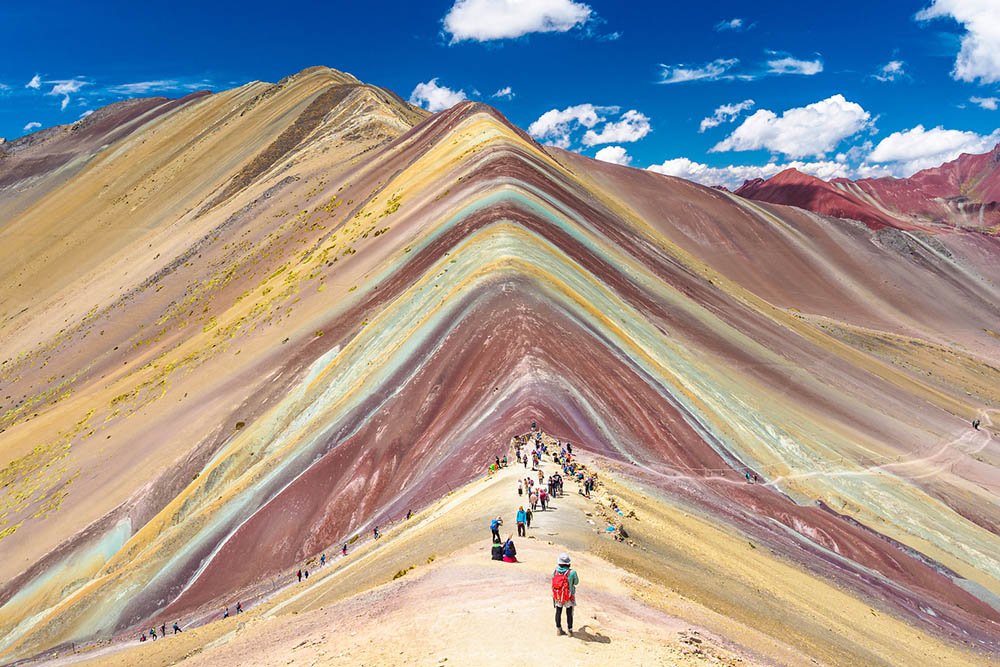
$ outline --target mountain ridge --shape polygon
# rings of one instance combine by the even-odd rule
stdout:
[[[989,230],[1000,226],[1000,142],[992,150],[982,154],[964,154],[937,167],[924,169],[906,178],[883,177],[856,179],[836,178],[825,181],[790,168],[768,179],[751,179],[735,190],[735,194],[760,201],[796,206],[819,213],[862,221],[875,229],[887,227],[935,232],[951,226],[959,226]]]
[[[71,642],[131,633],[152,618],[193,615],[411,509],[429,505],[478,476],[532,420],[594,455],[649,476],[677,514],[691,510],[792,562],[809,581],[843,587],[859,601],[884,599],[889,613],[945,645],[971,638],[982,651],[1000,646],[990,594],[1000,594],[999,530],[991,512],[996,444],[991,431],[971,432],[968,419],[995,414],[999,373],[997,239],[957,228],[933,241],[902,229],[873,229],[772,206],[651,172],[624,168],[538,144],[493,108],[471,101],[429,116],[366,84],[338,83],[324,70],[307,70],[278,84],[254,84],[200,98],[147,121],[96,154],[67,179],[41,178],[21,186],[34,203],[0,227],[22,262],[0,263],[0,451],[5,455],[2,577],[0,658],[23,658]],[[0,199],[0,210],[17,208],[14,195]]]

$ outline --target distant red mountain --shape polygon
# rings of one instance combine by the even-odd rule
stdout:
[[[856,180],[837,178],[828,182],[793,169],[783,171],[769,179],[754,179],[745,182],[735,193],[749,199],[795,206],[822,214],[858,220],[875,229],[888,226],[906,229],[924,229],[929,231],[946,227],[995,227],[1000,225],[1000,143],[991,152],[975,155],[965,154],[936,168],[925,169],[906,179],[888,177]]]

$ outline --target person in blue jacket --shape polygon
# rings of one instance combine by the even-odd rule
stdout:
[[[526,537],[525,521],[526,523],[526,513],[522,505],[518,511],[516,517],[517,532],[519,537]]]
[[[494,519],[491,522],[490,528],[492,533],[492,537],[495,542],[501,542],[500,534],[499,533],[499,529],[503,524],[502,518],[499,516]]]

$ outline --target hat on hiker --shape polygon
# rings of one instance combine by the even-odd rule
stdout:
[[[569,555],[564,553],[558,557],[558,565],[569,565],[571,561]]]

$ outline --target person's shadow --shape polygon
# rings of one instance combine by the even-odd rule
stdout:
[[[579,639],[587,643],[593,642],[605,644],[611,643],[611,638],[597,632],[593,632],[589,625],[585,625],[573,631],[573,638]]]

